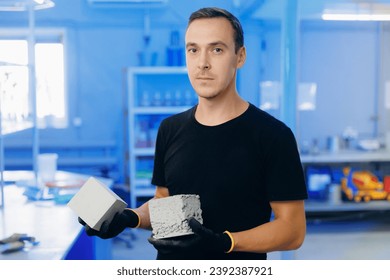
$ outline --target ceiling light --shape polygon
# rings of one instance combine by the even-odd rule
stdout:
[[[372,3],[358,2],[360,3],[349,3],[329,5],[325,8],[322,14],[322,19],[325,20],[348,21],[390,21],[390,5],[386,4]]]
[[[55,5],[53,1],[49,0],[3,0],[1,1],[0,2],[0,11],[7,11],[5,12],[14,11],[24,11],[28,10],[28,6],[31,4],[33,5],[35,10],[45,9],[54,7]]]
[[[390,14],[340,14],[325,13],[321,15],[323,20],[346,21],[390,21]]]
[[[159,7],[163,7],[167,4],[168,0],[87,0],[87,1],[91,6],[99,8],[141,8],[143,7],[148,8]]]

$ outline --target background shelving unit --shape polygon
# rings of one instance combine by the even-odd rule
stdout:
[[[127,69],[128,123],[128,151],[126,152],[129,165],[128,167],[130,188],[130,199],[131,207],[137,207],[141,199],[147,199],[153,196],[155,192],[155,187],[151,185],[151,181],[155,148],[155,141],[157,136],[158,128],[162,120],[171,115],[182,112],[190,108],[197,103],[197,97],[189,82],[186,68],[182,67],[133,67]]]
[[[390,151],[386,149],[381,149],[376,151],[345,150],[341,150],[337,152],[321,152],[317,154],[313,154],[301,155],[301,160],[305,170],[308,168],[317,168],[321,169],[325,168],[330,171],[332,169],[337,170],[342,168],[348,166],[364,170],[377,170],[381,169],[386,170],[380,166],[388,166],[390,162]],[[374,200],[369,202],[339,201],[334,204],[329,196],[327,199],[313,200],[308,200],[305,206],[306,212],[311,213],[351,212],[352,211],[390,211],[390,201],[386,200]],[[341,182],[331,183],[340,186]],[[310,189],[309,182],[309,178],[307,178],[308,184],[308,188]],[[331,190],[325,190],[328,192]]]

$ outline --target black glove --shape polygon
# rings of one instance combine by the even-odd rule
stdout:
[[[148,238],[148,241],[156,248],[159,253],[166,254],[178,253],[182,252],[191,251],[199,249],[200,237],[192,234],[193,235],[189,235],[160,239],[156,239],[152,236]]]
[[[79,223],[83,225],[88,236],[97,236],[103,239],[107,239],[112,238],[116,236],[122,232],[126,227],[137,227],[139,223],[139,217],[133,210],[129,209],[124,209],[123,211],[115,214],[114,218],[110,221],[104,221],[101,226],[100,230],[96,230],[87,225],[79,216],[78,219]]]
[[[232,240],[230,236],[226,233],[216,233],[209,229],[205,227],[198,221],[194,218],[189,218],[188,223],[195,234],[178,237],[161,239],[156,239],[152,236],[147,240],[161,253],[166,254],[171,253],[175,253],[187,251],[197,251],[201,250],[207,252],[230,252],[232,248]]]
[[[201,242],[205,249],[209,251],[216,252],[221,252],[230,253],[234,246],[233,241],[231,234],[226,231],[222,233],[216,233],[209,229],[205,227],[198,221],[194,218],[190,218],[188,222],[193,232],[201,238]]]

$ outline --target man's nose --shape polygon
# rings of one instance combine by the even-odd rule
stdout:
[[[209,59],[206,53],[202,53],[199,57],[198,66],[201,70],[207,70],[211,68],[211,66],[209,62]]]

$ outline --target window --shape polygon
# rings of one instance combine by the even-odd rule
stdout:
[[[59,37],[45,34],[45,36],[37,36],[35,46],[36,95],[37,99],[37,107],[38,127],[43,128],[47,127],[62,128],[67,127],[67,107],[64,78],[64,46]],[[0,34],[0,89],[5,98],[12,98],[14,106],[10,106],[2,112],[4,118],[27,118],[31,109],[29,105],[28,80],[28,45],[27,36],[19,36],[14,39]]]
[[[64,123],[66,115],[65,108],[64,77],[63,43],[37,43],[35,47],[36,59],[36,71],[37,81],[36,85],[37,89],[37,115],[39,120],[39,124],[48,126],[61,127],[60,123]]]
[[[0,40],[0,92],[1,116],[3,120],[8,121],[11,125],[22,122],[29,118],[30,111],[27,78],[28,80],[27,55],[27,42],[22,40],[16,40],[12,41],[8,40]]]

